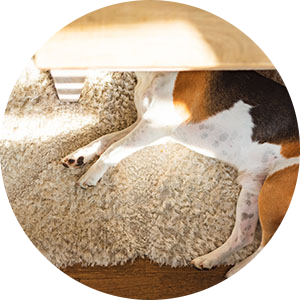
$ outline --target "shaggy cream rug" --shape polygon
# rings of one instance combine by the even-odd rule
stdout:
[[[235,181],[237,174],[235,170],[222,162],[199,155],[179,145],[173,144],[150,147],[138,152],[121,162],[117,167],[109,169],[100,183],[96,187],[83,190],[75,185],[76,180],[87,170],[88,166],[74,170],[66,169],[58,163],[62,157],[102,135],[124,128],[134,122],[136,115],[133,99],[133,92],[136,81],[134,73],[114,73],[94,72],[88,76],[79,103],[61,104],[57,98],[50,73],[38,71],[31,62],[21,75],[13,90],[6,109],[2,130],[0,150],[3,177],[8,197],[16,217],[27,235],[37,248],[58,268],[78,263],[85,265],[112,265],[121,264],[139,257],[147,257],[157,263],[170,265],[175,267],[188,265],[191,259],[211,251],[220,246],[229,236],[233,228],[235,217],[235,207],[240,188]],[[227,259],[227,263],[231,264],[249,255],[258,247],[260,239],[260,231],[258,228],[254,243]]]

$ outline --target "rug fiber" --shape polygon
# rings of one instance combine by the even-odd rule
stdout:
[[[237,174],[235,170],[222,162],[199,155],[180,145],[170,144],[146,148],[125,159],[114,168],[110,168],[96,187],[83,190],[74,184],[89,166],[74,170],[66,169],[59,163],[61,158],[102,135],[125,128],[135,121],[136,113],[133,101],[133,93],[136,82],[134,73],[118,72],[113,73],[93,71],[87,78],[79,103],[61,104],[56,95],[52,79],[49,73],[37,70],[31,62],[21,75],[13,90],[7,106],[2,126],[0,150],[3,177],[8,197],[18,221],[34,245],[58,268],[79,263],[83,265],[112,265],[121,264],[139,257],[147,257],[157,263],[170,265],[175,267],[188,265],[191,259],[211,251],[222,244],[229,236],[233,228],[235,216],[235,207],[240,188],[235,181]],[[254,243],[227,259],[226,263],[234,263],[251,254],[259,246],[260,232],[258,228]]]

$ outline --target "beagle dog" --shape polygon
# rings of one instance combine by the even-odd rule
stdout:
[[[79,180],[78,184],[83,188],[96,185],[108,168],[115,165],[123,159],[144,147],[165,142],[166,137],[199,153],[222,160],[235,167],[239,171],[238,181],[242,188],[237,203],[235,225],[231,235],[223,245],[210,253],[196,258],[191,263],[198,268],[211,268],[221,263],[227,256],[252,242],[259,217],[262,229],[262,240],[259,249],[252,255],[234,267],[227,273],[227,277],[233,275],[259,253],[272,237],[284,217],[292,197],[298,173],[300,148],[298,127],[295,112],[289,95],[285,87],[253,71],[188,71],[184,72],[145,72],[137,73],[138,82],[135,91],[135,103],[138,113],[137,122],[124,130],[106,135],[62,159],[63,166],[73,168],[83,165],[98,156],[99,158]]]

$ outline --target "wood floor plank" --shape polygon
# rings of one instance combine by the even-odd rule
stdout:
[[[165,299],[183,296],[198,292],[221,282],[225,279],[225,275],[229,267],[222,266],[211,270],[201,271],[191,267],[172,268],[168,266],[160,266],[145,259],[138,259],[133,263],[128,263],[121,266],[103,267],[99,266],[89,267],[84,267],[77,265],[61,270],[71,277],[79,281],[83,284],[102,292],[117,296],[135,299]]]

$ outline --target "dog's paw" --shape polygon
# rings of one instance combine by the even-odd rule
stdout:
[[[212,255],[208,254],[209,255],[205,255],[198,257],[191,261],[191,264],[194,266],[199,269],[211,269],[217,265],[218,263],[218,262]]]
[[[77,185],[84,189],[86,189],[89,187],[95,186],[101,178],[102,177],[98,175],[100,174],[94,170],[93,166],[77,181]]]
[[[67,168],[77,168],[81,166],[86,163],[85,157],[83,156],[76,157],[75,155],[69,155],[67,156],[61,160],[62,165]]]
[[[77,185],[84,189],[86,189],[90,187],[95,186],[97,184],[98,180],[95,179],[95,178],[87,176],[85,176],[85,174],[77,181]]]
[[[67,168],[77,168],[82,166],[87,163],[88,163],[94,159],[97,155],[93,148],[94,147],[83,147],[72,153],[68,155],[64,158],[61,161],[62,165]]]

